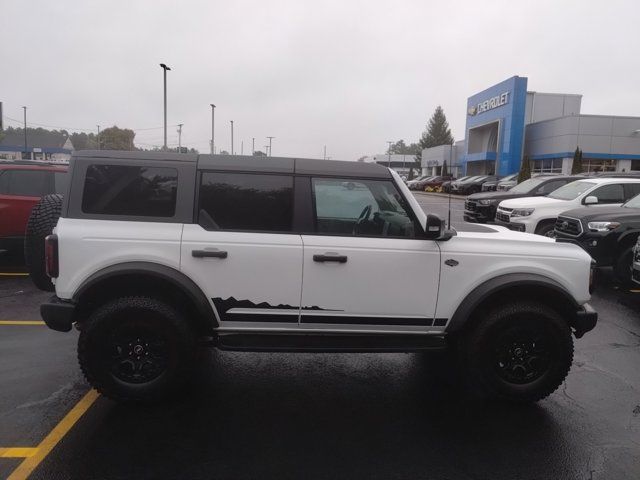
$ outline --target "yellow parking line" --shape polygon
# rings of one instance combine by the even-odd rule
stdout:
[[[41,321],[30,320],[26,321],[10,320],[0,320],[0,326],[5,325],[17,325],[21,326],[30,325],[45,325],[45,322]]]
[[[38,446],[34,455],[26,458],[10,475],[6,480],[25,480],[47,456],[59,442],[73,427],[82,416],[91,406],[99,396],[98,392],[92,389],[85,395],[45,438]]]
[[[18,447],[16,448],[0,448],[0,458],[26,458],[34,456],[37,451],[37,448]]]
[[[26,273],[16,273],[0,272],[0,276],[27,276],[30,274]]]

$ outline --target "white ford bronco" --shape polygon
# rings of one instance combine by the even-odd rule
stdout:
[[[464,375],[465,383],[485,395],[519,401],[535,401],[550,395],[565,379],[573,360],[573,334],[578,338],[595,327],[598,314],[588,305],[591,258],[578,246],[498,227],[472,226],[477,232],[448,231],[437,216],[426,215],[396,173],[377,164],[302,159],[190,154],[88,151],[76,153],[70,163],[71,178],[56,227],[46,241],[46,267],[55,285],[55,296],[40,308],[44,321],[53,330],[70,331],[73,324],[80,330],[78,352],[80,366],[91,386],[115,400],[151,401],[182,390],[195,363],[199,344],[205,339],[221,349],[246,351],[399,352],[445,349]]]

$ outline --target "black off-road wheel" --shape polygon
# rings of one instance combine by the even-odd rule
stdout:
[[[632,273],[633,263],[633,245],[620,253],[615,262],[613,266],[614,274],[617,280],[623,285],[627,285],[631,284]]]
[[[470,330],[465,335],[460,351],[462,363],[468,377],[468,383],[474,391],[484,397],[500,398],[517,402],[533,402],[543,399],[552,393],[562,384],[569,372],[573,359],[573,342],[570,328],[556,311],[544,305],[526,302],[513,302],[493,309]]]
[[[78,347],[78,357],[81,368],[88,382],[102,394],[117,401],[132,402],[157,402],[177,394],[186,386],[193,372],[196,356],[196,339],[184,316],[171,306],[155,299],[135,296],[118,298],[98,308],[81,325]]]
[[[546,222],[538,226],[535,231],[535,234],[552,238],[555,238],[555,222]]]
[[[31,279],[38,288],[45,291],[53,291],[55,288],[50,279],[46,274],[45,261],[45,238],[52,233],[53,228],[55,227],[60,216],[62,205],[62,195],[57,194],[45,195],[34,207],[29,217],[25,233],[24,250],[25,263]]]

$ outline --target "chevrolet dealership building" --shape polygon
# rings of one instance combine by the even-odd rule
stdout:
[[[531,161],[532,173],[571,173],[574,150],[578,147],[583,151],[583,168],[585,172],[610,171],[626,172],[631,171],[640,171],[640,117],[629,117],[598,115],[588,115],[580,113],[582,95],[544,93],[527,91],[527,78],[515,76],[470,97],[467,101],[465,139],[454,144],[425,149],[422,153],[422,174],[437,174],[444,161],[459,175],[491,174],[506,175],[519,171],[523,155],[527,155]]]

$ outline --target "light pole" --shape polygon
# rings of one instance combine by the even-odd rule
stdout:
[[[172,69],[163,63],[159,64],[163,69],[164,91],[164,150],[167,151],[167,93],[166,74],[168,70]]]
[[[326,152],[326,144],[324,147],[323,159],[325,160],[327,159]]]
[[[178,153],[182,153],[181,148],[181,140],[182,126],[185,124],[178,124],[178,129],[177,131],[179,136],[179,140]]]
[[[244,143],[242,139],[241,144],[241,155],[243,155],[243,143]]]
[[[269,156],[270,156],[269,147],[269,145],[265,145],[264,147],[266,152],[266,155]]]
[[[214,104],[210,104],[210,105],[212,109],[212,114],[211,133],[212,131],[211,140],[211,154],[215,154],[214,134],[214,130],[215,110],[216,106]]]
[[[255,151],[255,137],[252,137],[252,155],[254,155]]]
[[[395,142],[389,141],[386,142],[389,144],[388,151],[388,168],[390,168],[391,158],[391,145]]]
[[[97,137],[97,149],[100,150],[100,125],[97,125],[98,132]]]
[[[231,127],[231,155],[234,155],[234,121],[232,120],[230,121]]]
[[[269,136],[265,138],[268,138],[269,140],[269,156],[271,156],[272,148],[272,139],[276,138],[272,136]]]
[[[23,106],[24,116],[24,147],[25,155],[27,152],[27,128],[26,113],[27,107],[25,106]]]

